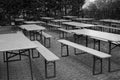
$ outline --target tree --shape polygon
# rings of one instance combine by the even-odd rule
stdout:
[[[96,18],[109,18],[116,19],[120,19],[120,14],[119,16],[120,12],[120,0],[97,0],[92,4],[90,4],[88,10],[86,11],[93,11],[95,12],[91,14],[95,15]],[[96,6],[96,10],[95,7],[92,7],[93,5]],[[89,16],[91,16],[90,14]]]

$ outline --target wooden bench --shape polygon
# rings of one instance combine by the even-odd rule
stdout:
[[[45,46],[49,48],[50,48],[51,44],[51,40],[52,36],[51,35],[46,33],[42,31],[42,33],[41,32],[37,32],[43,37],[42,43],[43,42],[44,42],[44,46]],[[47,46],[47,42],[48,40],[48,44]],[[42,34],[42,35],[41,35],[41,34]]]
[[[60,38],[67,38],[67,34],[72,32],[70,32],[70,31],[62,28],[58,28],[59,32],[60,32],[59,35]]]
[[[75,55],[76,54],[76,50],[75,50],[76,49],[81,50],[82,51],[90,54],[93,55],[93,75],[102,73],[102,59],[104,59],[108,58],[108,69],[110,69],[110,59],[111,55],[109,54],[107,54],[103,52],[101,52],[97,50],[87,47],[84,46],[70,41],[63,39],[57,41],[61,43],[61,55],[62,57],[69,56],[69,53],[68,46],[74,47],[75,49],[74,49],[75,51]],[[100,69],[101,67],[100,71],[101,70],[99,73],[95,73],[95,68],[97,59],[98,60],[100,60],[100,65],[101,63]],[[62,51],[63,53],[63,47],[66,46],[67,51],[67,55],[63,55]]]
[[[51,40],[52,36],[51,35],[44,32],[42,32],[42,36],[44,37],[44,45],[47,47],[51,48],[50,47],[51,45]],[[47,43],[47,39],[49,43],[48,45],[45,43]]]
[[[37,41],[32,41],[36,44],[37,44],[38,47],[36,49],[45,59],[45,77],[48,78],[52,78],[56,76],[56,65],[55,61],[59,60],[59,57],[58,57],[53,53],[45,47],[40,43]],[[49,63],[53,63],[54,67],[54,75],[52,76],[48,76],[48,73],[47,68]]]

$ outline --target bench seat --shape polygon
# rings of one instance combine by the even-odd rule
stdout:
[[[45,59],[45,74],[46,78],[56,77],[54,76],[56,76],[56,73],[55,70],[56,72],[55,67],[56,69],[55,61],[59,60],[61,58],[58,57],[53,53],[45,47],[40,43],[37,41],[33,41],[38,47],[36,49]],[[47,72],[47,64],[49,63],[53,63],[54,67],[54,74],[55,75],[51,76],[48,77]]]
[[[103,52],[98,51],[94,49],[87,47],[81,45],[73,42],[71,42],[67,40],[57,40],[62,43],[70,46],[75,48],[86,52],[91,54],[100,58],[108,58],[112,56]]]
[[[77,49],[80,50],[84,52],[88,52],[86,53],[93,55],[93,76],[95,73],[95,64],[97,60],[100,60],[101,66],[101,72],[99,73],[102,73],[102,59],[108,59],[108,67],[110,70],[110,59],[111,55],[97,50],[84,46],[70,41],[63,39],[61,39],[57,41],[61,43],[61,56],[64,57],[69,55],[68,45],[69,46],[70,46],[76,49],[73,50]],[[62,55],[63,53],[62,54],[63,48],[65,45],[67,50],[67,55],[62,56],[64,55]],[[97,74],[99,74],[98,72]],[[75,50],[75,52],[76,52],[76,51]]]
[[[38,52],[39,51],[42,56],[48,61],[54,61],[59,60],[59,58],[49,50],[40,43],[38,41],[35,41],[33,42],[39,46],[36,48]]]
[[[49,34],[43,31],[42,33],[40,33],[42,32],[37,32],[41,35],[42,34],[42,38],[43,37],[42,39],[44,43],[44,45],[49,48],[50,48],[51,44],[51,39],[53,37]],[[47,39],[48,41],[48,46],[47,43]]]

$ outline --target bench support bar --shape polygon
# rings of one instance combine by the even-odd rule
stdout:
[[[61,56],[64,57],[69,56],[69,52],[68,45],[62,44],[61,42]],[[63,55],[63,47],[66,47],[67,53],[67,55]]]
[[[48,78],[52,78],[56,77],[56,65],[55,61],[49,61],[45,60],[45,77]],[[48,65],[49,63],[53,63],[54,72],[53,76],[48,76],[48,69],[47,71]]]
[[[19,54],[17,52],[16,54],[20,55],[27,56],[29,59],[30,69],[31,75],[31,79],[33,80],[33,75],[32,68],[32,64],[30,54],[30,50],[28,49],[26,50],[19,51]],[[10,52],[6,51],[5,53],[4,51],[4,60],[6,57],[5,63],[6,61],[7,71],[7,80],[9,80],[9,67],[8,62],[12,62],[17,60],[8,60],[13,57],[15,56],[8,56],[8,54],[15,54],[15,53]],[[27,54],[21,54],[26,52],[27,52],[28,52],[28,56]],[[20,57],[20,59],[21,59],[21,58]]]

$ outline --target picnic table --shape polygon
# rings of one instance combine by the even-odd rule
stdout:
[[[111,54],[111,51],[118,46],[119,48],[120,42],[120,35],[112,33],[98,31],[94,30],[86,29],[79,29],[77,30],[68,30],[76,35],[74,35],[74,39],[75,43],[77,39],[76,40],[77,36],[76,38],[75,36],[79,35],[83,35],[86,36],[86,46],[88,46],[88,37],[94,39],[94,47],[95,49],[95,44],[98,43],[98,49],[99,51],[101,46],[100,45],[100,41],[108,42],[109,44],[109,46],[108,51],[109,49],[108,53]],[[113,43],[114,46],[112,46]],[[110,72],[110,67],[109,70]]]
[[[42,21],[24,21],[25,24],[44,24],[44,22]]]
[[[95,29],[97,29],[101,31],[114,33],[118,33],[119,35],[120,28],[110,26],[102,25],[97,25],[96,24]]]
[[[47,23],[48,23],[55,18],[49,17],[41,17],[41,20]]]
[[[95,19],[93,18],[74,18],[74,20],[81,21],[90,21]]]
[[[81,22],[91,22],[95,19],[93,18],[75,18],[72,20],[76,21]]]
[[[102,20],[98,20],[104,23],[102,24],[107,23],[111,26],[113,24],[120,24],[120,20],[108,19],[100,19]]]
[[[45,30],[45,27],[39,25],[36,25],[37,24],[21,25],[21,26],[19,26],[21,29],[23,29],[23,31],[25,31],[25,33],[27,32],[27,35],[29,35],[31,40],[32,40],[32,34],[33,34],[33,40],[36,40],[37,39],[37,34],[36,34],[37,32],[41,32],[41,35],[43,30]],[[41,37],[43,37],[41,36]],[[42,38],[41,39],[42,39]]]
[[[69,28],[67,27],[72,27],[72,29],[77,28],[88,28],[96,26],[92,24],[89,24],[77,22],[71,21],[73,22],[62,22],[62,24],[67,25],[66,28],[67,29]]]
[[[3,58],[6,63],[7,69],[7,80],[9,80],[10,75],[9,74],[9,67],[8,62],[11,62],[19,60],[21,60],[21,59],[21,57],[19,57],[20,59],[17,59],[15,60],[14,56],[15,57],[16,56],[21,56],[22,54],[24,54],[23,57],[24,55],[28,57],[29,57],[29,61],[31,73],[31,76],[32,80],[33,80],[32,68],[31,57],[30,58],[31,55],[30,50],[35,48],[38,46],[32,42],[20,32],[16,32],[18,33],[3,34],[0,35],[0,52],[3,52]],[[13,54],[13,56],[8,56],[8,54]],[[25,53],[28,52],[28,54]]]
[[[72,20],[60,19],[55,19],[50,21],[52,22],[52,23],[60,25],[63,23],[61,22],[70,22]]]
[[[23,23],[24,21],[24,19],[20,18],[16,18],[15,20],[15,24],[18,25]]]
[[[22,19],[19,18],[16,18],[15,21],[24,21],[24,19],[20,18]]]
[[[78,18],[76,17],[78,16],[63,16],[63,18],[68,19]]]

